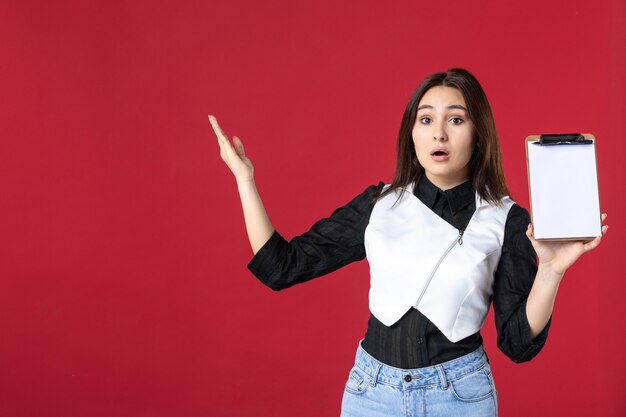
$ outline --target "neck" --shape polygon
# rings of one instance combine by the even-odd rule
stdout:
[[[445,191],[455,187],[465,182],[469,179],[467,176],[459,176],[455,178],[447,177],[449,176],[443,177],[433,175],[427,172],[425,174],[429,181],[438,188],[443,191]]]

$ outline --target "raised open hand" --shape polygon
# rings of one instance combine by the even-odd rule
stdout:
[[[228,138],[219,125],[215,117],[209,114],[208,118],[217,137],[220,148],[220,155],[234,175],[237,182],[251,181],[253,178],[253,166],[249,158],[245,155],[243,143],[241,141],[237,136],[233,136],[233,142],[232,145]]]

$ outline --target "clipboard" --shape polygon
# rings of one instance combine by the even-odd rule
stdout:
[[[526,149],[531,215],[534,228],[534,237],[538,240],[588,240],[602,235],[595,144],[595,139],[592,134],[574,134],[532,135],[526,138]]]

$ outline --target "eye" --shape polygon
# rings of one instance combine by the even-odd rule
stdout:
[[[422,117],[419,119],[420,123],[425,124],[429,124],[433,121],[432,120],[430,117],[424,116],[426,117]]]
[[[451,123],[457,125],[463,123],[463,119],[458,117],[454,117],[450,119],[450,121]]]

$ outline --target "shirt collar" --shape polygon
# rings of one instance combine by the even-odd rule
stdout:
[[[458,212],[474,202],[476,198],[476,194],[469,181],[467,181],[446,191],[442,191],[429,181],[425,175],[422,175],[417,182],[414,194],[427,206],[432,209],[437,199],[437,195],[440,194],[440,198],[446,198],[453,214]]]

